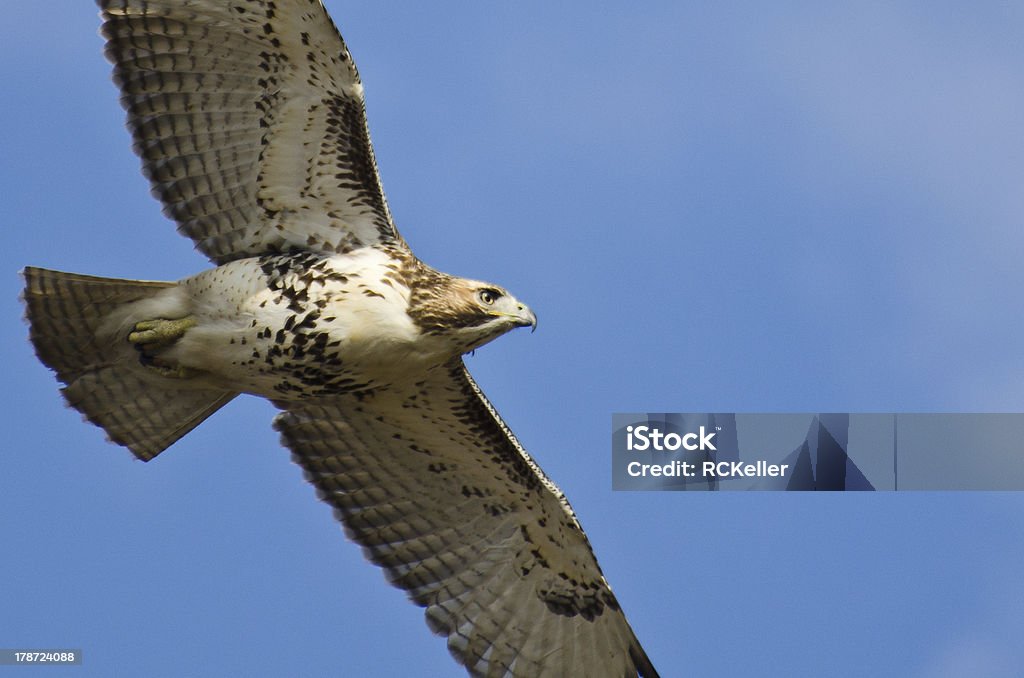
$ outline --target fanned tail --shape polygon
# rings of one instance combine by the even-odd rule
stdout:
[[[88,420],[104,429],[111,440],[128,448],[140,459],[148,461],[186,434],[234,397],[237,393],[194,385],[185,380],[166,378],[140,365],[138,355],[124,337],[111,330],[128,305],[151,298],[172,287],[177,283],[104,278],[26,267],[24,297],[32,342],[40,360],[54,371],[65,387],[61,390],[69,405],[80,411]]]

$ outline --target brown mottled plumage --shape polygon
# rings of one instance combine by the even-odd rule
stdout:
[[[447,637],[452,655],[474,676],[657,676],[596,562],[588,540],[565,498],[520,445],[465,370],[460,356],[519,326],[537,326],[534,313],[499,286],[440,273],[415,257],[394,227],[378,176],[365,120],[362,87],[348,50],[319,0],[101,0],[104,37],[142,168],[167,214],[217,266],[177,282],[117,281],[26,267],[25,301],[36,353],[57,374],[68,402],[142,460],[151,459],[241,392],[268,398],[282,411],[274,425],[322,499],[333,507],[347,533],[426,614],[431,629]]]

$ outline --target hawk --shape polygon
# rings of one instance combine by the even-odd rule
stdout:
[[[137,154],[165,213],[216,267],[176,282],[117,280],[26,267],[24,292],[31,340],[41,361],[55,371],[67,402],[141,460],[148,462],[242,392],[268,398],[280,411],[273,424],[323,501],[331,505],[349,537],[425,612],[429,628],[447,638],[452,656],[474,676],[656,676],[656,672],[630,627],[569,503],[517,441],[468,373],[461,356],[518,327],[537,327],[532,311],[500,286],[440,273],[415,257],[395,227],[382,189],[365,119],[363,88],[351,55],[320,0],[100,0],[103,34]]]

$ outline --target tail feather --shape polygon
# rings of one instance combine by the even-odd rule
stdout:
[[[66,385],[62,390],[68,404],[81,412],[88,420],[104,429],[112,441],[127,447],[140,459],[148,461],[186,434],[234,397],[237,393],[195,384],[189,381],[164,377],[140,364],[137,355],[123,336],[110,333],[109,326],[129,305],[155,296],[177,283],[110,279],[27,267],[23,273],[26,284],[24,292],[31,340],[41,361],[56,372],[58,379]]]

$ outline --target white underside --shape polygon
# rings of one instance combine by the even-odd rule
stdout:
[[[408,380],[411,374],[446,362],[452,352],[440,338],[422,336],[407,313],[409,290],[397,283],[382,283],[391,261],[385,253],[369,248],[344,255],[334,255],[327,263],[332,272],[346,276],[345,281],[321,277],[306,286],[297,273],[288,284],[309,294],[300,312],[276,291],[269,289],[258,259],[241,259],[187,278],[158,296],[130,306],[106,324],[110,333],[125,337],[136,322],[158,318],[179,318],[191,315],[198,321],[182,338],[160,355],[162,361],[203,372],[202,381],[226,385],[233,389],[271,397],[281,396],[274,388],[281,378],[263,359],[282,329],[301,321],[309,311],[317,309],[316,301],[325,302],[316,321],[318,331],[328,332],[330,343],[340,342],[330,350],[340,355],[346,372],[378,384]],[[262,357],[254,360],[254,350]]]

